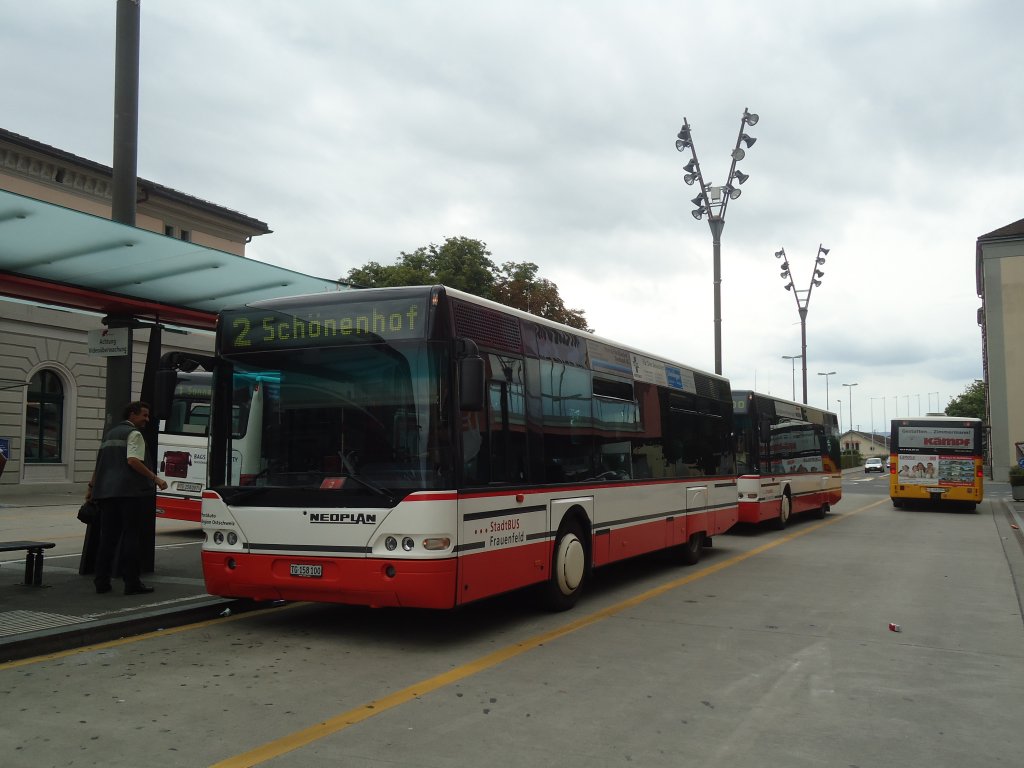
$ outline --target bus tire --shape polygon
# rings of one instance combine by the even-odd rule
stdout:
[[[891,498],[892,503],[894,508],[898,509],[903,507],[904,503],[902,499],[895,498]]]
[[[823,519],[829,514],[830,508],[828,504],[822,504],[815,512],[814,517],[817,519]]]
[[[694,565],[699,562],[704,546],[704,532],[699,532],[691,535],[686,543],[681,546],[680,551],[680,560],[683,565]]]
[[[577,523],[573,522],[561,529],[556,540],[552,558],[550,577],[544,586],[544,603],[550,611],[566,611],[574,606],[584,586],[589,568],[588,555],[583,535]]]
[[[780,508],[778,517],[773,520],[773,526],[775,530],[784,530],[790,520],[792,509],[792,501],[788,490],[784,492],[780,501]]]

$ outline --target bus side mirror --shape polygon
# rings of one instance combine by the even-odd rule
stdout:
[[[156,380],[154,410],[154,417],[158,420],[164,420],[169,417],[172,407],[174,394],[177,383],[177,370],[164,368],[157,371]]]
[[[763,444],[767,445],[770,444],[771,436],[771,422],[766,419],[762,419],[759,423],[759,441]]]
[[[478,412],[483,410],[484,404],[484,361],[480,356],[462,358],[458,361],[459,377],[459,402],[460,410]]]

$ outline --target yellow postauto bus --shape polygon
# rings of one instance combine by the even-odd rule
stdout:
[[[895,507],[902,507],[908,502],[956,503],[974,508],[983,498],[982,422],[977,418],[930,416],[916,418],[896,419],[891,422],[890,463],[890,496]]]

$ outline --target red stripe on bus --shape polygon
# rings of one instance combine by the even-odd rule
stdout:
[[[197,498],[186,498],[158,495],[156,501],[157,517],[170,519],[174,519],[192,522],[201,522],[201,501]]]

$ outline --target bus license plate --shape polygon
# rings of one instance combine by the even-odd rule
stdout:
[[[180,491],[185,492],[195,492],[197,493],[202,491],[202,484],[198,483],[182,482],[176,484],[176,488]]]
[[[929,493],[934,494],[944,494],[946,489],[941,487],[930,487],[926,489]]]
[[[293,564],[290,564],[290,575],[293,576],[309,578],[318,578],[322,577],[322,565],[302,564]]]

